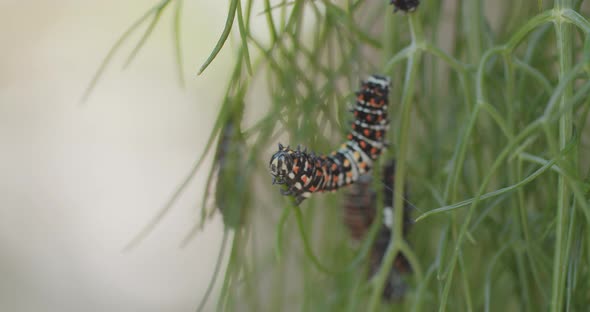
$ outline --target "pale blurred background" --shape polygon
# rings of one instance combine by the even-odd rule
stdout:
[[[221,220],[217,217],[184,249],[177,247],[197,217],[206,171],[201,171],[171,212],[148,238],[132,252],[123,253],[123,247],[165,203],[203,149],[221,99],[232,60],[232,46],[223,50],[204,75],[196,77],[196,71],[211,51],[223,27],[227,8],[227,1],[189,1],[184,4],[183,33],[186,87],[181,89],[177,77],[172,39],[172,8],[166,12],[151,38],[128,69],[121,71],[121,67],[139,37],[141,30],[122,48],[86,103],[78,103],[84,90],[101,61],[120,34],[157,1],[140,0],[124,1],[22,1],[0,0],[0,311],[191,311],[195,309],[208,283],[221,240],[222,229]]]

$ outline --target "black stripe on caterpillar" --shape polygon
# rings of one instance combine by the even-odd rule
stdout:
[[[360,90],[356,92],[356,103],[353,109],[354,120],[346,141],[338,150],[326,155],[315,155],[299,148],[294,150],[279,143],[279,149],[271,158],[269,165],[274,184],[285,184],[287,189],[280,192],[284,195],[294,195],[297,205],[314,192],[334,191],[341,187],[352,184],[363,174],[370,172],[374,162],[382,152],[386,144],[384,140],[389,121],[387,115],[388,99],[390,84],[390,78],[381,76],[373,75],[366,80],[362,82]]]

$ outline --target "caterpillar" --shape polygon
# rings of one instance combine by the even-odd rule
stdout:
[[[372,75],[362,82],[360,90],[356,92],[356,104],[352,111],[355,118],[345,143],[337,150],[327,155],[317,155],[299,147],[294,150],[279,143],[279,149],[270,159],[270,172],[273,177],[273,184],[286,184],[286,189],[280,191],[284,195],[291,195],[295,197],[295,203],[298,205],[313,193],[318,192],[334,191],[341,187],[352,184],[363,174],[370,172],[374,162],[379,156],[385,147],[384,139],[388,125],[387,111],[390,79],[384,76]]]
[[[390,4],[394,5],[394,13],[398,11],[399,10],[406,12],[411,12],[415,11],[418,6],[419,6],[420,2],[419,0],[391,0]]]
[[[376,217],[377,207],[377,196],[375,191],[372,187],[372,175],[363,175],[347,192],[345,200],[343,219],[354,241],[359,241],[364,238]],[[384,202],[383,219],[370,253],[369,275],[373,276],[378,271],[390,241],[394,215],[393,206],[393,191],[395,180],[395,163],[392,159],[383,168],[383,198]],[[401,299],[405,293],[406,287],[401,275],[412,271],[407,259],[399,253],[393,263],[383,294],[383,298],[388,301]],[[406,201],[403,207],[404,211],[403,226],[402,233],[406,236],[412,224],[410,217],[410,206]]]

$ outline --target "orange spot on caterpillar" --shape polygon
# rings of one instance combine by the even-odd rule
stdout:
[[[364,135],[367,136],[371,135],[370,134],[370,130],[369,129],[365,129],[364,131]]]
[[[363,149],[366,148],[367,144],[365,141],[360,141],[359,144]]]

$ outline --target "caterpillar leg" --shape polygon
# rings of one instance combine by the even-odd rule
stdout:
[[[307,197],[302,194],[302,195],[297,196],[295,199],[295,205],[298,206],[307,198],[309,197],[307,195]]]
[[[297,195],[297,193],[295,189],[281,189],[280,191],[281,195],[287,196],[291,195],[295,195],[295,204],[298,206],[304,200],[310,196],[310,193],[308,192],[300,194]]]
[[[309,192],[304,192],[296,197],[296,205],[298,206],[302,201],[311,196],[311,193]]]
[[[298,206],[302,203],[301,202],[306,198],[302,196],[298,196],[297,198],[296,196],[295,202],[296,206]]]
[[[281,185],[286,183],[286,181],[285,181],[282,179],[281,179],[274,177],[273,180],[272,184],[274,185],[275,184]]]

